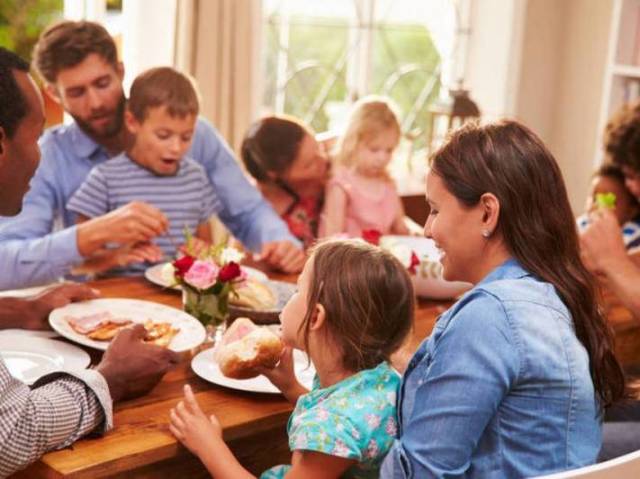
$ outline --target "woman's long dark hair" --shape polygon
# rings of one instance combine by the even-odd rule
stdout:
[[[538,137],[529,129],[515,121],[504,121],[484,126],[468,125],[454,132],[446,144],[433,154],[431,161],[432,172],[442,178],[448,190],[464,205],[475,206],[484,193],[490,192],[499,199],[500,213],[497,229],[510,253],[528,272],[553,285],[572,316],[576,335],[587,351],[590,361],[590,370],[595,389],[604,404],[608,405],[625,396],[625,381],[623,372],[613,352],[613,336],[598,305],[594,278],[581,261],[576,226],[560,170],[553,156]]]

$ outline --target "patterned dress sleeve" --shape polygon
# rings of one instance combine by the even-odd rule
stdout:
[[[289,434],[289,446],[292,451],[311,451],[320,452],[328,455],[361,461],[363,457],[363,449],[360,443],[362,436],[361,432],[351,421],[349,417],[338,412],[328,410],[319,405],[318,407],[305,411],[293,417]]]
[[[5,477],[35,461],[47,451],[66,447],[91,431],[104,432],[112,426],[112,406],[106,382],[100,374],[92,370],[71,374],[55,373],[42,378],[30,389],[27,385],[12,377],[0,357],[0,478]]]

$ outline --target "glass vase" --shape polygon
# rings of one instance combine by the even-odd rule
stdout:
[[[221,295],[210,292],[204,292],[193,289],[183,285],[182,290],[183,307],[184,311],[196,318],[204,325],[207,335],[206,342],[214,346],[219,342],[226,327],[227,311],[227,302],[228,298]]]

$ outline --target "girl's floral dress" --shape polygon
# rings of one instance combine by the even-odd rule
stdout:
[[[381,463],[392,444],[397,430],[396,413],[396,398],[401,378],[387,363],[383,362],[375,368],[362,371],[338,383],[326,388],[320,388],[318,378],[314,380],[313,389],[307,394],[300,397],[288,424],[289,448],[293,451],[315,451],[330,455],[356,460],[357,464],[347,470],[343,477],[350,478],[378,478]],[[274,479],[284,477],[290,466],[276,466],[263,473],[260,479]]]

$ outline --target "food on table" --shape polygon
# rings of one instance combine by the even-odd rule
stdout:
[[[91,339],[101,341],[110,341],[123,328],[133,323],[132,319],[113,317],[109,311],[105,311],[84,316],[77,317],[69,316],[65,318],[70,326],[78,333],[86,336]],[[173,338],[180,330],[173,327],[169,322],[155,322],[149,319],[144,324],[146,331],[144,341],[166,347],[168,346]]]
[[[78,333],[87,336],[92,339],[103,340],[108,340],[114,337],[119,329],[133,323],[129,318],[114,318],[110,312],[106,311],[79,317],[74,317],[70,316],[66,318],[70,326]]]
[[[250,319],[242,317],[235,320],[225,333],[215,352],[215,358],[222,373],[229,378],[238,379],[249,379],[259,375],[258,368],[263,367],[269,369],[274,368],[278,362],[283,349],[283,344],[279,337],[267,327],[258,327]]]
[[[614,209],[616,204],[616,195],[611,192],[606,193],[597,193],[595,196],[595,202],[599,208],[603,208]]]
[[[232,293],[229,297],[229,303],[236,306],[245,307],[258,310],[269,310],[275,308],[277,304],[277,299],[274,293],[269,286],[259,281],[252,279],[247,279],[236,287],[236,294]]]
[[[144,337],[145,342],[149,342],[160,346],[167,347],[175,335],[179,332],[179,328],[173,328],[171,324],[167,322],[161,323],[156,323],[149,319],[144,324],[147,331],[145,338]]]

